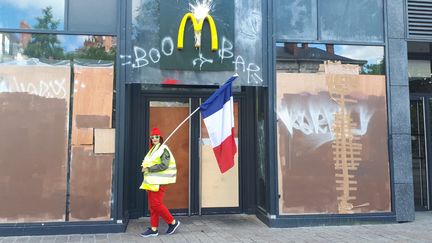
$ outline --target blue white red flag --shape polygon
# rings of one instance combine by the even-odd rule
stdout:
[[[201,113],[209,135],[211,142],[221,173],[225,172],[234,166],[234,156],[237,151],[237,148],[234,137],[234,115],[232,91],[232,82],[239,76],[236,74],[229,79],[200,106]]]

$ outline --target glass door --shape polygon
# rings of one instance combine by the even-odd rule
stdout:
[[[180,214],[190,214],[190,159],[190,122],[187,120],[166,143],[175,157],[177,169],[177,179],[175,184],[170,184],[167,189],[164,199],[164,203],[172,212]],[[190,103],[188,99],[175,99],[177,100],[163,101],[153,100],[149,102],[149,124],[148,129],[152,129],[153,127],[157,127],[161,130],[163,138],[166,139],[171,132],[190,114]]]
[[[168,186],[164,200],[165,205],[175,214],[180,215],[193,215],[227,213],[241,213],[240,206],[240,188],[239,184],[240,180],[239,165],[239,130],[238,126],[239,108],[239,101],[234,101],[234,119],[235,125],[234,134],[238,149],[234,159],[235,166],[231,169],[223,174],[220,172],[210,141],[206,128],[199,112],[194,115],[185,123],[180,127],[167,143],[175,158],[177,167],[177,182]],[[148,133],[153,127],[158,127],[162,133],[165,140],[171,132],[194,110],[198,107],[200,101],[203,102],[203,99],[197,98],[167,98],[159,97],[150,99],[147,104],[149,113],[146,128]]]
[[[429,98],[429,104],[425,104],[425,97],[418,97],[411,100],[410,104],[411,120],[412,161],[414,192],[414,198],[416,210],[429,210],[430,208],[429,202],[428,173],[428,142],[430,142],[430,136],[427,136],[427,124],[432,121],[429,116],[430,112],[426,112],[432,104]]]
[[[239,212],[239,166],[238,157],[239,153],[238,126],[239,102],[234,101],[234,124],[235,122],[234,133],[235,139],[237,146],[237,152],[234,158],[234,167],[223,174],[220,172],[204,122],[201,117],[200,152],[200,203],[200,214],[204,214],[218,212],[216,211],[227,213]]]

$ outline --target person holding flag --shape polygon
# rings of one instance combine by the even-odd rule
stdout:
[[[145,237],[158,236],[159,216],[168,224],[168,228],[166,234],[173,234],[180,224],[180,221],[174,219],[172,215],[163,203],[163,198],[165,194],[166,184],[176,183],[176,176],[177,172],[175,160],[170,150],[163,142],[163,138],[159,129],[157,128],[153,128],[150,134],[151,143],[150,144],[150,149],[143,161],[142,166],[142,171],[144,174],[144,178],[140,188],[147,191],[148,197],[148,202],[150,209],[150,227],[144,232],[139,235]]]
[[[170,212],[162,203],[166,184],[175,183],[176,179],[176,167],[174,158],[170,150],[165,144],[176,131],[195,113],[200,110],[209,135],[215,156],[221,173],[224,173],[234,166],[234,156],[237,151],[237,148],[234,137],[234,115],[232,89],[232,82],[239,76],[236,74],[229,79],[202,104],[174,129],[164,142],[159,129],[153,128],[151,135],[151,147],[142,164],[142,172],[144,172],[144,179],[140,189],[145,189],[148,193],[148,199],[150,207],[151,226],[144,232],[140,235],[144,237],[158,236],[158,230],[159,216],[163,218],[169,227],[166,233],[171,234],[179,227],[180,221],[174,219]]]

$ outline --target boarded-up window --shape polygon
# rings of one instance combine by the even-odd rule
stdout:
[[[107,36],[64,36],[48,34],[18,33],[0,33],[0,172],[0,223],[17,223],[80,220],[111,220],[112,188],[112,171],[115,152],[115,132],[113,124],[115,84],[114,79],[115,38]]]
[[[113,140],[109,141],[108,138],[114,139],[114,136],[108,136],[104,139],[100,139],[100,134],[95,130],[105,129],[107,130],[112,128],[114,72],[112,65],[108,66],[86,66],[74,65],[74,97],[72,123],[72,145],[71,168],[71,177],[70,220],[105,220],[110,218],[111,212],[111,202],[112,168],[114,156],[114,152],[100,151],[93,149],[106,146],[106,144],[114,144]],[[98,139],[94,138],[98,135]]]
[[[343,56],[343,50],[348,48],[355,49],[355,46],[333,46],[324,51],[316,47],[304,45],[300,47],[287,44],[284,49],[293,52],[294,58],[290,59],[287,55],[283,61],[281,51],[278,57],[277,90],[276,96],[278,121],[277,126],[278,131],[277,142],[278,146],[280,210],[280,214],[339,214],[389,212],[391,208],[387,126],[386,89],[385,75],[381,75],[382,59],[375,64],[367,58],[362,61],[352,56],[348,58]],[[375,49],[382,57],[384,48]],[[314,53],[315,58],[306,58],[307,54]],[[325,61],[332,58],[339,61]],[[358,47],[361,54],[362,47]]]
[[[0,193],[1,197],[0,204],[0,223],[15,222],[60,221],[65,219],[66,197],[66,178],[67,168],[68,134],[70,87],[70,68],[68,64],[64,66],[30,65],[17,66],[13,65],[0,65]]]

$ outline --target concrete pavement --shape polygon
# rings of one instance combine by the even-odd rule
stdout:
[[[179,217],[181,224],[177,232],[172,235],[164,235],[166,228],[166,224],[162,223],[159,236],[151,238],[143,238],[139,236],[139,233],[145,230],[149,223],[149,218],[135,220],[130,222],[126,233],[114,234],[74,235],[42,236],[7,237],[0,237],[0,243],[19,242],[120,242],[216,242],[296,242],[419,242],[432,242],[432,212],[417,212],[415,222],[407,223],[363,225],[341,226],[330,226],[287,228],[281,229],[269,228],[260,221],[255,216],[247,215],[234,215]]]

